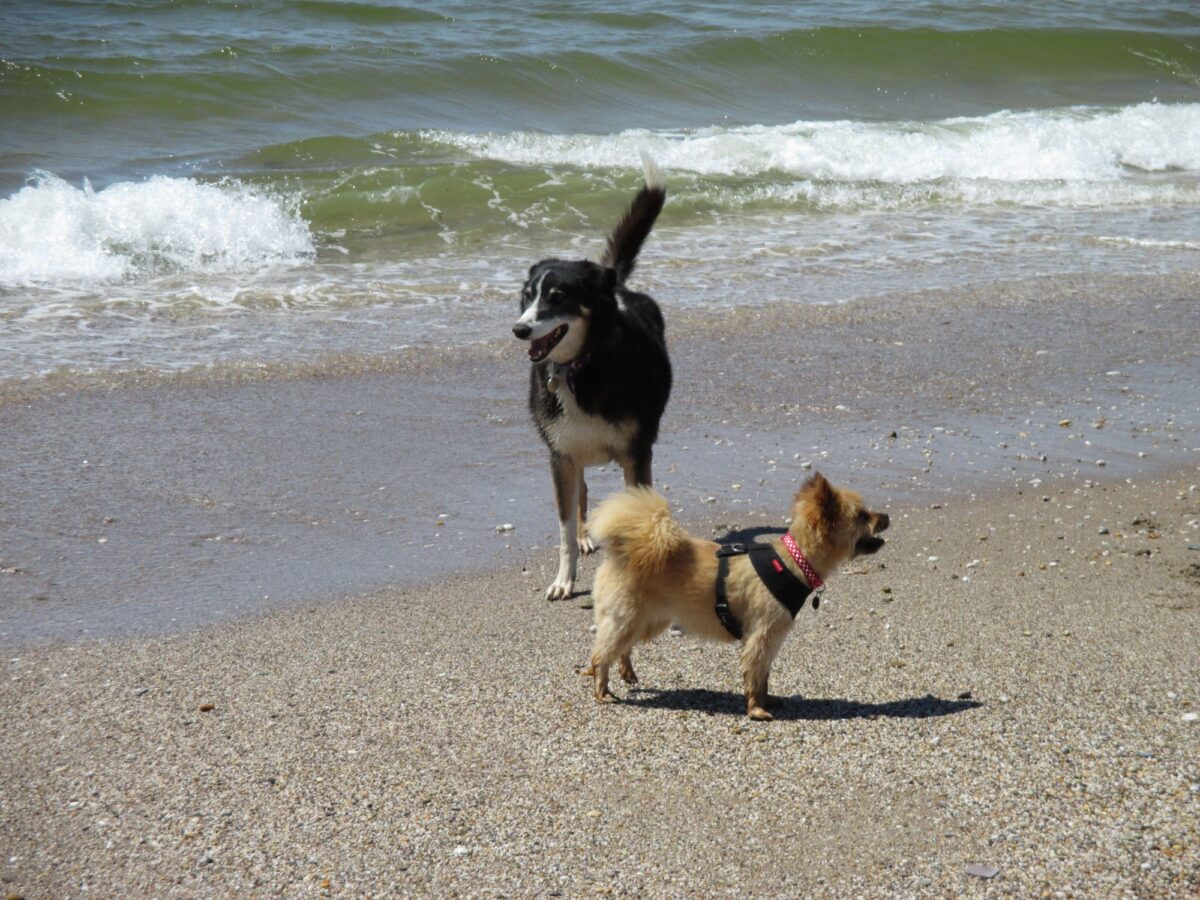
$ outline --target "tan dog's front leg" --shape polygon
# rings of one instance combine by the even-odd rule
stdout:
[[[745,639],[741,651],[741,665],[747,705],[747,715],[754,720],[767,721],[774,719],[767,707],[774,705],[768,693],[768,686],[770,667],[787,632],[777,634],[769,633],[765,635],[756,633],[750,635]]]
[[[771,721],[774,717],[765,707],[764,695],[761,691],[747,690],[746,696],[747,700],[747,714],[749,718],[760,721]]]

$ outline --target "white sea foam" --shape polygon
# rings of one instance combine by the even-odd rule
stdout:
[[[922,200],[924,187],[933,185],[932,199],[977,203],[1137,203],[1150,198],[1172,202],[1172,191],[1188,202],[1197,200],[1194,182],[1182,191],[1174,184],[1147,185],[1150,192],[1128,186],[1146,173],[1200,173],[1200,104],[1165,105],[1145,103],[1115,110],[1081,107],[1053,110],[997,113],[982,117],[895,123],[849,121],[799,122],[782,126],[713,127],[691,131],[632,130],[613,135],[477,134],[431,132],[426,135],[478,156],[527,165],[566,165],[587,168],[627,168],[637,160],[638,151],[649,152],[669,174],[672,169],[708,176],[759,177],[831,206],[889,204],[888,199]]]
[[[285,203],[237,183],[210,184],[182,178],[154,177],[142,182],[120,182],[95,192],[87,181],[79,188],[49,173],[38,173],[30,184],[0,203],[0,285],[87,284],[119,281],[168,272],[220,272],[253,270],[267,264],[284,263],[310,257],[315,249],[306,223]]]
[[[1161,239],[1152,239],[1118,236],[1098,236],[1094,239],[1096,243],[1122,245],[1152,249],[1183,250],[1189,250],[1193,251],[1200,250],[1200,241],[1169,240]]]

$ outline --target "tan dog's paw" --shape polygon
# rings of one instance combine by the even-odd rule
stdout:
[[[590,555],[596,551],[596,545],[590,537],[586,533],[580,535],[577,542],[580,554],[585,556]]]
[[[759,721],[770,721],[774,719],[773,715],[761,706],[749,707],[747,714],[749,718]]]
[[[618,669],[620,677],[628,684],[638,684],[639,681],[630,660],[626,657],[621,659],[619,663]]]

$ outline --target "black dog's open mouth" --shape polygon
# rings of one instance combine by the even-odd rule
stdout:
[[[863,537],[856,542],[855,549],[856,555],[861,555],[874,554],[885,545],[884,539],[877,537]]]
[[[529,358],[536,363],[544,359],[566,334],[569,327],[566,323],[559,326],[544,337],[531,341],[528,351]]]

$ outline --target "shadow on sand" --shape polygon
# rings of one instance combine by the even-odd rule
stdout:
[[[795,695],[781,700],[771,711],[776,720],[831,720],[889,718],[933,718],[955,714],[983,706],[981,702],[971,699],[953,700],[938,698],[931,695],[875,704],[839,699],[815,699]],[[678,710],[694,710],[716,715],[745,716],[746,707],[744,694],[698,689],[659,690],[651,688],[632,688],[622,703],[634,706]]]

